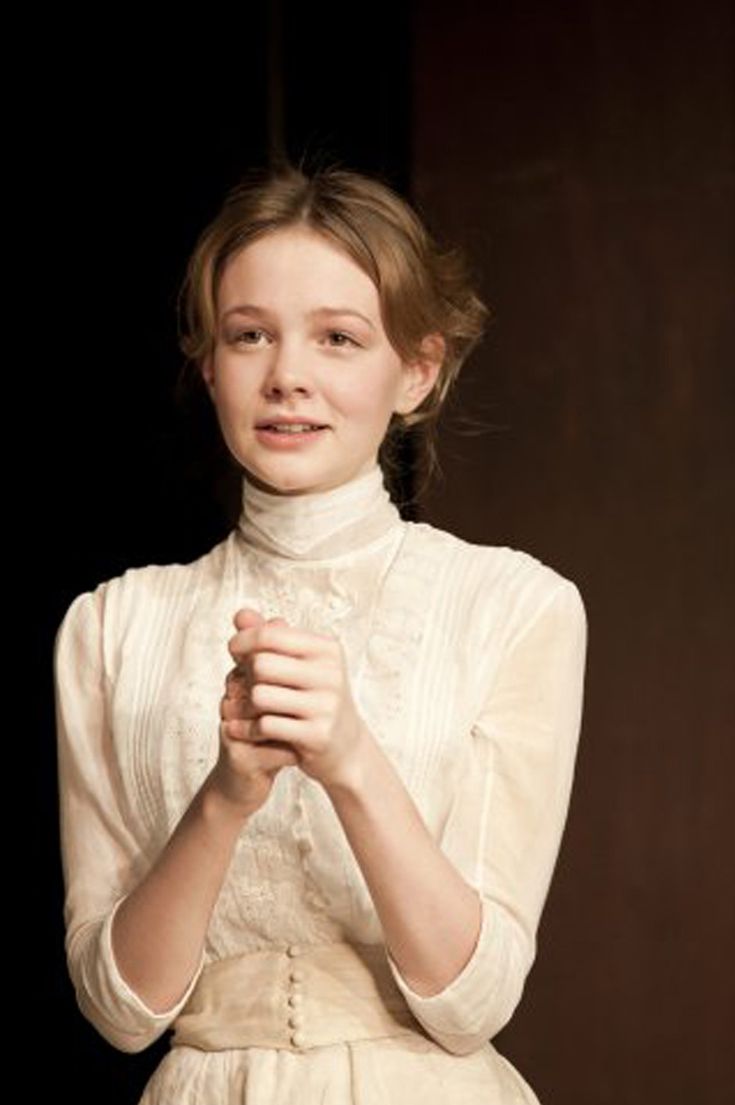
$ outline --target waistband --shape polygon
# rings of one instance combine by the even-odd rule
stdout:
[[[315,946],[290,945],[278,950],[269,949],[237,955],[206,964],[184,1008],[174,1021],[171,1046],[190,1045],[207,1051],[254,1046],[296,1051],[341,1042],[409,1035],[427,1036],[409,1008],[390,971],[382,945],[334,942]]]

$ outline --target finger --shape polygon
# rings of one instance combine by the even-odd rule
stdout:
[[[236,665],[226,674],[225,681],[225,688],[224,697],[232,700],[236,700],[248,697],[249,691],[249,681],[248,674],[243,667]]]
[[[255,720],[233,719],[219,723],[221,738],[256,748],[274,746],[293,746],[303,734],[304,719],[287,718],[281,715],[259,715]],[[289,721],[299,726],[298,730],[294,728],[288,731],[286,725]]]
[[[258,651],[250,658],[249,671],[253,685],[260,683],[276,684],[297,689],[311,689],[323,682],[322,674],[324,669],[302,658],[296,658],[274,652]]]
[[[255,739],[249,734],[253,723],[246,723],[248,733],[246,737],[246,729],[241,727],[244,723],[237,722],[233,723],[222,723],[220,736],[224,743],[236,743],[243,746],[242,752],[245,753],[248,770],[267,770],[300,762],[297,750],[288,742],[267,738]]]
[[[253,651],[272,651],[303,658],[322,656],[333,652],[337,643],[336,638],[330,635],[313,633],[283,624],[274,624],[270,622],[255,628],[244,629],[238,633],[227,643],[233,656],[243,655]]]
[[[229,699],[223,696],[220,702],[220,717],[222,721],[243,720],[251,721],[257,717],[259,712],[252,703],[249,697],[237,699]]]
[[[255,651],[257,647],[259,634],[261,631],[261,625],[252,625],[239,631],[227,641],[227,647],[236,665],[241,665],[245,663],[250,655]]]
[[[240,627],[234,636],[229,639],[227,646],[233,658],[238,664],[244,662],[250,654],[258,649],[261,633],[264,627],[276,620],[288,625],[283,619],[273,619],[269,623],[250,609],[237,612],[233,621]]]
[[[309,724],[301,718],[289,717],[278,714],[261,714],[254,723],[248,723],[250,730],[246,739],[258,744],[268,741],[286,742],[294,746],[297,750],[305,735],[305,725]]]
[[[250,693],[251,685],[246,672],[236,667],[226,674],[225,681],[225,692],[220,700],[220,718],[224,720],[239,718],[254,718],[258,712],[253,706]]]
[[[250,720],[236,719],[221,719],[219,725],[219,734],[221,743],[236,742],[246,741],[249,735],[249,728],[254,722]]]
[[[251,607],[241,607],[234,616],[233,621],[237,629],[244,629],[263,624],[265,619],[258,611]]]
[[[316,693],[269,683],[257,683],[251,688],[250,700],[257,713],[275,713],[300,718],[311,716],[318,707]]]

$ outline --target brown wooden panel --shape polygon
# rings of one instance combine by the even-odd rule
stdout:
[[[576,580],[587,603],[590,639],[585,717],[572,805],[560,862],[540,928],[538,956],[517,1014],[495,1043],[521,1070],[544,1102],[583,1105],[723,1103],[730,1098],[732,1017],[727,985],[733,970],[732,780],[735,776],[732,678],[734,433],[732,43],[728,5],[622,5],[602,0],[585,4],[417,4],[414,64],[414,195],[423,212],[449,237],[463,242],[482,272],[483,288],[496,320],[468,367],[441,442],[446,479],[425,499],[423,517],[475,541],[522,547]]]

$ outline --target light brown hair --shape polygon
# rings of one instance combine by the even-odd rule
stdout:
[[[489,311],[473,289],[466,259],[460,249],[440,247],[410,204],[381,180],[332,165],[309,174],[287,163],[271,170],[256,169],[246,173],[228,193],[217,216],[201,232],[190,257],[179,295],[179,346],[187,359],[183,374],[200,376],[200,366],[217,342],[216,296],[221,275],[229,258],[262,235],[286,227],[302,224],[322,234],[332,243],[343,249],[372,280],[378,291],[383,325],[390,343],[404,361],[416,357],[423,337],[440,332],[446,344],[445,357],[433,388],[412,413],[392,415],[378,458],[390,484],[397,471],[398,438],[410,431],[417,446],[417,459],[426,483],[439,468],[436,447],[436,424],[441,408],[466,359],[482,336]]]

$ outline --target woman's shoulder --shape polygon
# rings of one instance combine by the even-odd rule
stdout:
[[[509,546],[478,544],[426,522],[409,522],[413,547],[419,561],[425,560],[426,569],[422,574],[433,579],[435,587],[440,579],[445,603],[452,606],[470,624],[493,628],[502,624],[512,633],[530,625],[544,610],[554,608],[563,620],[570,622],[584,622],[586,618],[583,600],[577,585],[561,571],[530,552]]]
[[[409,522],[414,540],[414,547],[421,549],[429,556],[452,564],[451,576],[459,584],[475,576],[480,576],[483,586],[490,584],[519,589],[532,588],[539,593],[552,593],[561,587],[570,587],[576,589],[576,584],[559,570],[532,553],[507,545],[489,545],[472,542],[450,531],[442,529],[427,522]]]
[[[188,561],[157,563],[128,567],[118,574],[109,576],[95,582],[86,589],[75,594],[64,611],[61,625],[80,619],[95,619],[101,623],[113,621],[120,625],[134,615],[153,617],[157,613],[189,602],[201,583],[220,574],[230,539],[229,536],[208,551]]]

